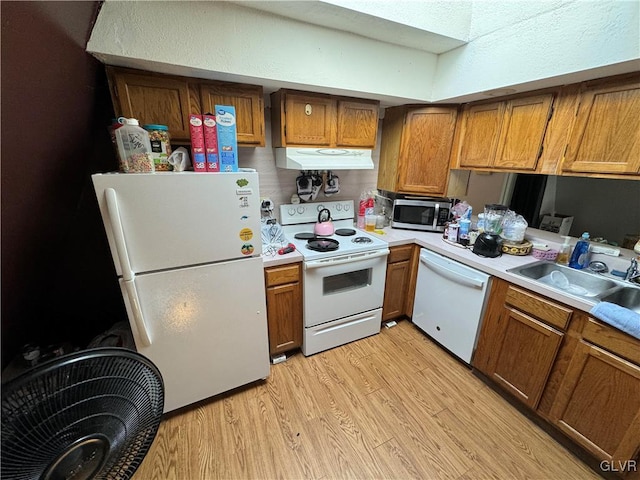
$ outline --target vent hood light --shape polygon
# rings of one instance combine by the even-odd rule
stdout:
[[[364,169],[374,169],[371,150],[359,149],[304,148],[298,147],[287,147],[285,148],[275,148],[276,160],[276,166],[280,168],[300,170],[341,170]]]

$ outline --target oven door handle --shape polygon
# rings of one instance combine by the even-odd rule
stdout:
[[[350,263],[358,262],[376,258],[386,256],[390,253],[389,249],[385,249],[372,252],[357,253],[344,258],[333,258],[304,262],[304,270],[310,269],[333,266]]]

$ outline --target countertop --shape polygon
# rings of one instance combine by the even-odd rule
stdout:
[[[540,261],[531,255],[519,256],[505,254],[496,258],[486,258],[475,255],[471,249],[452,244],[443,240],[441,233],[432,233],[409,230],[394,229],[387,227],[382,230],[368,232],[387,242],[391,247],[413,243],[469,266],[560,302],[582,311],[588,312],[598,302],[564,293],[533,280],[507,271],[513,268]],[[632,250],[621,249],[621,256],[614,257],[597,254],[593,255],[593,259],[602,260],[612,269],[625,269],[634,254]],[[303,256],[297,251],[283,255],[275,255],[263,254],[264,266],[267,267],[303,261]],[[546,243],[553,248],[557,248],[562,241],[558,235],[534,229],[527,229],[526,239]],[[574,244],[577,239],[572,239]]]

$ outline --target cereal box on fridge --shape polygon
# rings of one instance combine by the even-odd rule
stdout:
[[[234,106],[215,105],[218,141],[219,168],[221,172],[238,172],[238,167],[237,142],[236,115]]]
[[[189,119],[191,142],[191,148],[193,167],[195,172],[206,172],[206,163],[205,152],[204,133],[202,115],[194,114],[190,114]]]
[[[215,115],[209,114],[205,114],[203,117],[203,121],[206,162],[206,170],[209,172],[219,172],[220,170],[218,148],[217,128]]]

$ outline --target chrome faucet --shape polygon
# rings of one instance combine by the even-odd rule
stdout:
[[[636,282],[640,281],[640,270],[638,266],[638,262],[637,258],[632,258],[631,263],[625,274],[625,281]]]

